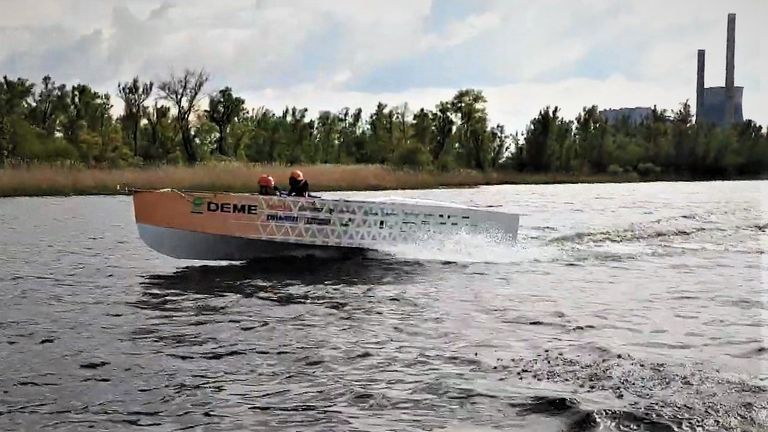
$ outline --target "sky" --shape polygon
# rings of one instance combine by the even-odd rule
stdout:
[[[735,85],[744,86],[743,115],[765,125],[768,121],[768,84],[761,86],[760,77],[768,77],[768,42],[760,42],[768,13],[768,0],[547,0],[529,1],[505,0],[71,0],[0,0],[0,75],[21,76],[37,82],[47,73],[58,83],[85,83],[112,94],[117,110],[121,107],[115,95],[118,82],[134,77],[157,82],[186,68],[204,68],[212,77],[205,89],[209,94],[226,85],[245,98],[249,107],[265,106],[280,111],[286,106],[308,107],[314,117],[318,111],[361,107],[368,115],[380,101],[392,106],[407,103],[409,109],[432,108],[464,87],[483,90],[490,120],[522,133],[530,120],[545,106],[559,106],[566,117],[573,118],[585,106],[596,104],[601,108],[649,106],[676,110],[686,99],[695,108],[697,49],[706,49],[706,86],[724,86],[727,13],[736,13]]]

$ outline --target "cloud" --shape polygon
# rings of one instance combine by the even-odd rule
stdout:
[[[461,44],[466,42],[477,36],[494,28],[501,24],[501,16],[495,13],[489,12],[479,14],[471,15],[462,20],[451,22],[444,31],[433,34],[428,34],[421,39],[419,49],[424,50],[434,48],[447,48]]]
[[[760,40],[768,3],[760,0],[736,0],[727,4],[689,0],[606,1],[596,0],[526,2],[522,0],[451,1],[401,0],[386,2],[286,0],[232,0],[213,4],[205,0],[101,0],[40,0],[31,8],[22,1],[0,0],[0,72],[38,80],[45,74],[51,74],[57,82],[86,82],[114,94],[117,83],[135,75],[156,81],[186,67],[204,67],[213,75],[208,91],[227,85],[248,97],[251,105],[306,105],[315,110],[357,106],[372,109],[378,101],[433,107],[438,100],[450,98],[459,88],[480,87],[488,97],[491,116],[512,129],[520,129],[545,105],[559,105],[569,115],[592,103],[605,107],[654,105],[672,109],[687,98],[694,102],[696,49],[707,49],[707,86],[724,82],[726,14],[737,12],[736,82],[745,86],[744,114],[763,123],[768,122],[767,91],[761,87],[760,77],[768,75],[768,56]]]

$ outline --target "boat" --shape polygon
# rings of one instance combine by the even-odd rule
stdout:
[[[381,249],[393,245],[416,242],[420,239],[464,233],[490,235],[507,242],[516,242],[520,215],[502,212],[496,209],[459,205],[435,201],[402,198],[360,199],[273,196],[243,193],[193,191],[174,189],[146,190],[131,190],[135,219],[139,236],[147,246],[160,253],[177,259],[243,261],[267,256],[290,255],[312,255],[321,256]]]

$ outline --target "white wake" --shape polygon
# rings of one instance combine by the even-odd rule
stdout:
[[[383,244],[376,247],[377,250],[401,259],[479,263],[508,263],[542,261],[548,261],[553,259],[561,253],[556,247],[528,244],[525,237],[519,235],[516,241],[511,241],[498,233],[493,232],[477,233],[461,232],[452,234],[416,233],[411,241],[397,244]]]

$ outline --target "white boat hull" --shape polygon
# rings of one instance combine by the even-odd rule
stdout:
[[[144,224],[137,224],[138,233],[143,242],[156,251],[164,255],[178,259],[201,260],[243,261],[255,259],[279,256],[292,256],[339,257],[357,251],[362,253],[362,249],[352,248],[306,245],[269,240],[262,240],[188,231],[172,228],[160,227]]]

